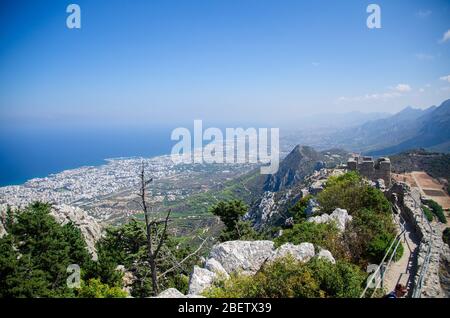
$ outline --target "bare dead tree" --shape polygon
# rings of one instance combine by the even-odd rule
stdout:
[[[197,255],[203,247],[206,242],[207,242],[209,238],[202,239],[201,237],[197,237],[202,241],[200,245],[199,245],[197,249],[185,257],[180,261],[178,261],[175,257],[174,260],[174,266],[168,269],[164,272],[159,275],[158,278],[162,278],[166,276],[169,273],[174,271],[179,268],[181,268],[182,264],[192,257]]]
[[[171,210],[169,210],[164,219],[159,219],[154,215],[150,215],[149,206],[148,206],[146,197],[147,193],[146,189],[153,180],[152,178],[146,178],[145,173],[145,166],[143,161],[140,173],[140,193],[139,191],[140,204],[144,214],[145,219],[148,259],[152,280],[153,296],[156,296],[159,292],[157,269],[157,264],[158,256],[167,237],[166,234]]]

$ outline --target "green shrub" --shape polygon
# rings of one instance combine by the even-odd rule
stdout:
[[[388,241],[393,239],[396,235],[397,231],[390,214],[384,214],[376,213],[370,210],[364,209],[353,214],[353,220],[347,227],[343,235],[343,241],[347,247],[349,258],[352,262],[361,266],[364,267],[369,263],[378,263],[382,258]]]
[[[223,242],[231,240],[251,240],[258,239],[258,234],[252,227],[249,221],[243,221],[242,218],[248,210],[248,208],[242,201],[238,200],[233,200],[231,201],[222,201],[217,204],[211,209],[211,213],[219,217],[224,224],[225,228],[219,236],[219,240]]]
[[[359,297],[367,275],[354,265],[340,261],[334,264],[322,259],[315,258],[306,263],[296,261],[290,257],[287,257],[266,265],[254,276],[238,275],[232,276],[230,279],[217,283],[203,294],[208,297],[231,298],[302,298],[347,297]]]
[[[438,203],[433,200],[426,200],[426,202],[425,202],[430,208],[434,215],[436,215],[437,219],[442,223],[446,224],[447,222],[443,209]]]
[[[14,216],[10,213],[8,223],[8,234],[0,239],[0,297],[74,297],[73,290],[67,287],[66,280],[68,276],[67,267],[71,264],[78,264],[82,269],[88,267],[91,260],[85,243],[80,230],[71,223],[63,225],[58,224],[50,214],[50,204],[35,203],[22,210],[14,212]]]
[[[443,241],[450,246],[450,229],[448,226],[443,232]]]
[[[397,239],[393,244],[394,236],[391,234],[383,233],[374,237],[370,242],[367,249],[367,253],[371,261],[375,263],[380,263],[391,245],[392,243],[392,247],[385,261],[388,261],[391,256],[396,244],[398,243]],[[396,252],[393,258],[393,261],[398,261],[402,256],[404,251],[402,243],[399,243]]]
[[[339,233],[338,229],[334,223],[317,223],[304,221],[294,225],[293,228],[284,230],[282,235],[275,239],[275,244],[279,246],[285,243],[299,244],[304,242],[308,242],[320,247],[327,249],[335,256],[340,255],[339,238]]]
[[[107,229],[105,235],[97,242],[98,261],[94,263],[85,276],[86,281],[92,278],[99,278],[101,283],[113,286],[121,281],[121,274],[115,270],[118,265],[122,265],[127,269],[133,271],[135,279],[131,287],[131,295],[134,297],[146,297],[151,295],[153,288],[151,278],[149,271],[146,236],[145,229],[145,223],[134,220],[118,227],[112,227]],[[174,261],[183,259],[192,253],[194,247],[182,242],[176,237],[168,236],[162,247],[162,252],[157,260],[159,272],[163,272],[173,267]],[[172,287],[177,289],[184,293],[187,292],[188,286],[186,277],[190,274],[192,267],[198,263],[198,256],[192,256],[175,270],[169,273],[159,280],[160,288],[162,290]]]
[[[293,218],[295,222],[300,222],[306,219],[307,217],[305,212],[307,208],[309,200],[314,197],[311,195],[307,195],[296,202],[296,204],[289,209],[289,211]]]
[[[391,207],[389,202],[381,191],[369,185],[355,172],[350,172],[343,175],[335,177],[330,177],[326,184],[325,190],[318,194],[317,199],[322,212],[329,213],[333,212],[337,208],[347,209],[350,215],[362,209],[369,209],[378,213],[391,213]]]
[[[425,216],[429,222],[432,222],[433,220],[433,215],[432,211],[427,207],[428,206],[422,205],[422,209],[424,213]]]
[[[101,283],[100,279],[91,279],[86,283],[82,282],[81,288],[77,290],[78,297],[83,298],[122,298],[127,297],[127,293],[117,286],[112,287],[106,284]]]

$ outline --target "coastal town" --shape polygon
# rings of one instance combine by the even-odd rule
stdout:
[[[132,205],[133,197],[139,185],[139,173],[143,163],[147,175],[153,177],[154,185],[150,191],[152,203],[157,204],[167,201],[172,201],[182,200],[192,194],[206,191],[240,174],[248,171],[256,165],[250,164],[231,164],[211,165],[174,163],[169,155],[150,158],[123,158],[107,159],[105,164],[98,166],[88,166],[67,170],[41,178],[34,178],[21,185],[4,186],[0,188],[0,206],[24,207],[33,202],[39,201],[55,204],[63,204],[82,208],[99,221],[122,220],[140,212],[138,207]],[[122,201],[123,205],[117,203]]]

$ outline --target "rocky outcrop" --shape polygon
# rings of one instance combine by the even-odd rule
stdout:
[[[444,243],[443,253],[441,253],[440,268],[440,284],[444,293],[445,298],[449,298],[450,296],[450,249],[448,245]]]
[[[269,222],[273,215],[278,213],[278,206],[275,201],[275,193],[270,191],[265,191],[259,203],[255,208],[254,211],[250,211],[248,215],[247,214],[247,219],[253,219],[253,224],[256,229],[260,228]]]
[[[6,229],[5,230],[4,226],[2,222],[0,222],[0,238],[1,238],[7,234]]]
[[[299,261],[306,262],[310,260],[311,258],[315,256],[315,252],[313,244],[309,243],[303,243],[296,245],[290,243],[286,243],[275,250],[272,254],[267,260],[267,262],[271,262],[277,260],[275,259],[286,257],[290,255]]]
[[[316,199],[314,198],[310,198],[307,204],[306,210],[305,208],[305,213],[307,217],[311,216],[320,211],[320,207]]]
[[[317,166],[317,162],[323,162],[324,158],[323,154],[314,150],[313,148],[306,146],[302,146],[298,145],[288,154],[280,164],[278,171],[274,174],[268,176],[264,183],[264,191],[277,192],[294,186],[303,181],[305,177],[311,174]]]
[[[52,207],[50,214],[54,217],[57,222],[63,225],[72,222],[80,229],[84,239],[85,239],[88,249],[94,260],[98,259],[97,258],[95,244],[100,237],[102,233],[102,229],[100,225],[95,221],[95,219],[88,215],[85,211],[80,208],[67,205],[57,205]]]
[[[131,293],[132,285],[136,278],[132,272],[125,269],[124,265],[118,265],[115,270],[121,272],[123,276],[122,277],[122,286],[123,286],[122,290],[125,291],[130,297]]]
[[[336,262],[333,256],[330,251],[323,249],[321,249],[317,255],[317,256],[319,259],[323,259],[327,260],[332,263],[335,264]]]
[[[352,220],[352,216],[348,214],[347,210],[343,209],[337,208],[330,214],[325,214],[327,213],[317,216],[311,217],[306,220],[309,222],[320,223],[324,223],[335,222],[336,225],[340,231],[344,231],[347,223],[351,221]]]
[[[186,298],[186,296],[176,289],[174,288],[170,288],[162,292],[157,296],[154,298]]]
[[[214,281],[218,276],[217,274],[207,269],[198,267],[199,266],[194,266],[193,272],[191,274],[189,282],[189,289],[188,294],[199,294],[205,290],[207,288],[211,286]]]
[[[219,262],[227,273],[240,272],[246,274],[254,274],[272,254],[274,249],[274,243],[271,241],[229,241],[214,246],[211,250],[209,257],[214,259]]]
[[[204,298],[203,296],[195,295],[185,295],[181,293],[181,292],[174,288],[170,288],[162,292],[157,296],[154,298]]]
[[[229,278],[229,275],[220,262],[213,258],[209,258],[209,259],[205,261],[205,268],[210,271],[220,276],[222,276],[226,278]]]
[[[213,247],[208,258],[205,263],[204,268],[195,266],[190,278],[189,285],[189,294],[200,294],[208,288],[218,279],[226,279],[232,274],[254,275],[264,264],[272,262],[280,258],[290,256],[299,261],[303,262],[307,262],[315,256],[326,259],[335,264],[334,258],[328,250],[321,250],[316,256],[313,244],[307,242],[296,245],[288,243],[276,248],[272,241],[229,241],[218,244]]]
[[[102,234],[102,228],[93,217],[89,216],[85,211],[80,208],[63,204],[61,205],[55,205],[51,207],[50,215],[53,216],[57,223],[64,225],[71,222],[80,229],[82,235],[87,245],[87,249],[95,261],[97,258],[95,244]],[[7,233],[1,221],[0,224],[0,238],[7,234]],[[7,210],[7,205],[3,204],[0,206],[0,210],[2,213]],[[11,205],[11,209],[14,211],[19,208]]]

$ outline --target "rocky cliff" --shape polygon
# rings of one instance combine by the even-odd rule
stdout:
[[[59,224],[63,225],[72,222],[79,228],[84,239],[87,245],[88,251],[92,256],[94,260],[97,259],[95,244],[102,234],[102,228],[93,217],[89,216],[85,211],[80,208],[62,204],[63,205],[55,205],[51,207],[50,215],[52,215]],[[7,233],[1,221],[0,224],[0,237],[1,237],[7,234]],[[4,212],[7,208],[6,204],[0,206],[0,211]],[[18,208],[16,207],[11,207],[13,210]]]
[[[195,266],[190,276],[188,297],[193,297],[197,296],[213,285],[216,280],[228,279],[233,274],[254,275],[265,264],[289,255],[301,262],[307,262],[314,257],[323,258],[335,264],[335,260],[329,251],[321,249],[316,252],[313,244],[307,242],[296,245],[288,243],[276,248],[272,241],[228,241],[213,246],[211,250],[208,258],[204,263],[202,267]],[[165,291],[158,296],[160,297],[187,297],[172,289]]]

